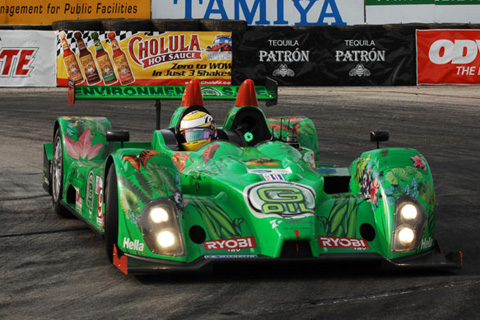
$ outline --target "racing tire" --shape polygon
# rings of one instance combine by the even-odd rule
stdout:
[[[120,31],[131,31],[132,33],[141,32],[148,32],[152,31],[152,23],[150,19],[130,19],[118,18],[116,19],[105,19],[101,20],[102,25],[103,27],[103,31],[109,31],[113,32]]]
[[[63,144],[60,129],[57,129],[54,136],[54,142],[53,157],[51,163],[51,179],[52,199],[55,212],[60,216],[64,218],[74,218],[73,214],[66,208],[61,204],[61,200],[63,192],[63,175],[64,171],[63,154]]]
[[[152,19],[151,22],[153,31],[157,31],[162,33],[170,31],[201,31],[200,20],[198,19],[185,19],[181,20],[169,19]]]
[[[52,30],[52,29],[51,25],[0,25],[0,30]]]
[[[114,245],[116,245],[118,240],[118,191],[117,179],[115,167],[113,163],[107,174],[105,197],[106,195],[105,208],[105,239],[107,257],[112,264],[113,260]],[[120,253],[118,246],[117,247],[117,253]]]
[[[53,30],[76,31],[98,31],[102,30],[102,21],[94,19],[92,20],[66,20],[54,21],[51,26]]]
[[[245,32],[247,29],[247,22],[243,20],[227,20],[207,19],[202,19],[200,22],[203,31],[222,31],[229,32],[227,31],[236,32]]]

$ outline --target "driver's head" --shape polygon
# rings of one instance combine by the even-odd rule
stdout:
[[[216,126],[211,115],[203,111],[192,111],[187,114],[181,119],[180,128],[180,134],[185,138],[185,142],[181,143],[184,150],[191,151],[196,151],[203,146],[210,142],[211,140],[216,138]]]

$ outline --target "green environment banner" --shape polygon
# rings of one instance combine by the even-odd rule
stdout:
[[[132,99],[136,100],[140,99],[151,100],[181,100],[186,86],[116,86],[112,87],[102,86],[77,86],[74,88],[75,100],[84,100],[113,99],[125,100]],[[201,91],[204,99],[219,100],[235,100],[238,94],[239,86],[202,86]],[[262,100],[272,100],[276,99],[276,92],[273,92],[265,86],[255,86],[257,99]]]

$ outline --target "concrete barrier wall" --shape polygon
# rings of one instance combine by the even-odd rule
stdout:
[[[3,32],[22,31],[21,36],[28,37],[26,30],[51,31],[57,35],[59,30],[71,30],[104,32],[117,30],[142,31],[162,33],[168,31],[217,31],[232,32],[232,63],[231,71],[233,84],[238,84],[248,77],[260,83],[267,77],[272,77],[285,86],[373,86],[416,85],[418,71],[423,65],[417,65],[417,30],[426,30],[443,29],[454,30],[469,29],[472,44],[480,37],[480,25],[466,24],[403,24],[381,25],[331,26],[288,26],[284,27],[250,26],[243,20],[190,19],[184,20],[159,19],[101,19],[97,20],[75,20],[57,21],[49,26],[0,25],[0,39]],[[477,73],[472,67],[478,61],[474,59],[462,65],[453,66],[465,69],[452,68],[456,72],[468,74]],[[6,71],[5,57],[0,56],[3,70],[1,86],[7,86],[9,76],[14,77]],[[60,40],[56,47],[51,49],[52,59],[57,59]],[[449,43],[455,46],[457,40],[454,34],[447,36]],[[480,83],[476,77],[469,77],[468,84]],[[429,79],[429,84],[437,83],[436,79]],[[442,79],[438,79],[438,83],[449,83]],[[466,46],[466,54],[472,55],[469,50]],[[463,83],[461,78],[454,83]],[[1,45],[6,46],[5,41]]]

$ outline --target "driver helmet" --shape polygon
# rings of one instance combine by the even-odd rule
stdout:
[[[185,138],[185,142],[181,143],[184,150],[189,151],[196,151],[211,141],[211,140],[216,139],[216,126],[212,116],[206,112],[197,110],[190,112],[183,117],[180,124],[180,134]]]

